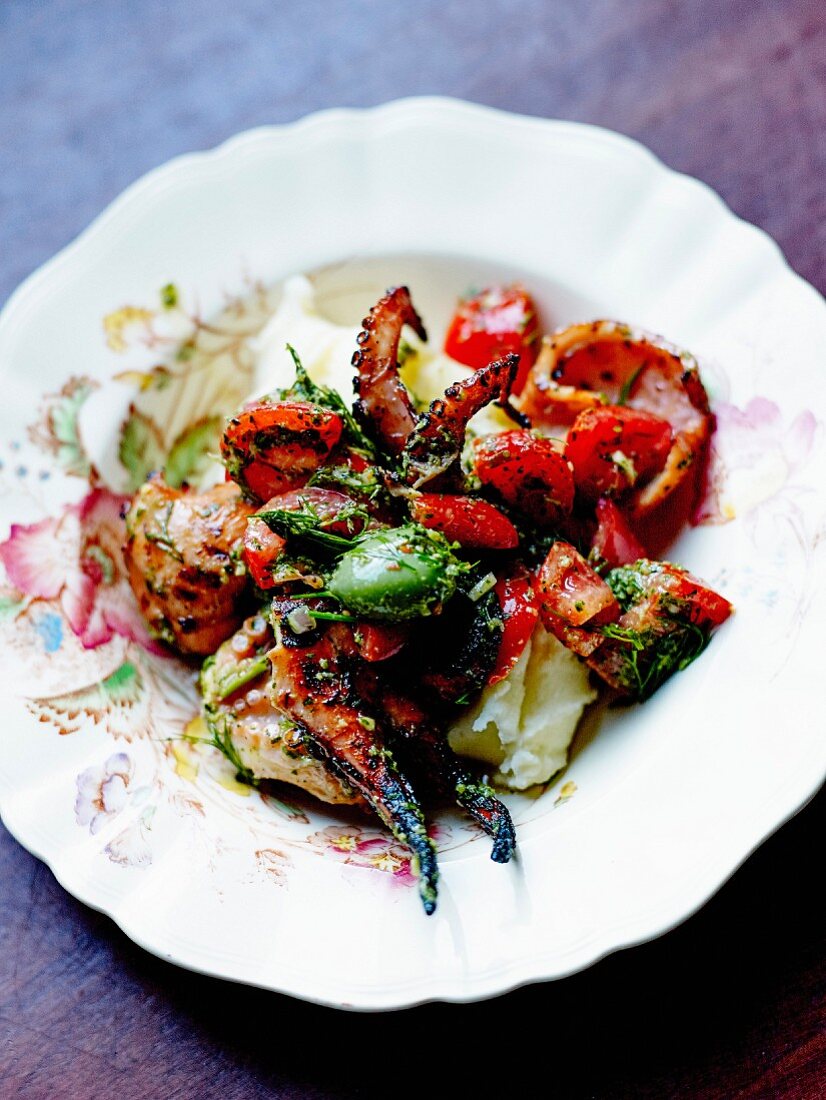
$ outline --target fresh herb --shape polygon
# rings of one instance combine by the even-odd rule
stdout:
[[[648,593],[649,588],[645,582],[645,578],[663,571],[661,563],[641,559],[635,563],[613,569],[606,575],[605,579],[619,603],[623,612],[640,602]]]
[[[232,739],[231,730],[232,719],[230,715],[218,711],[207,705],[205,709],[205,719],[211,736],[210,743],[221,752],[235,769],[237,780],[257,788],[260,784],[260,780],[256,777],[251,769],[245,765]]]
[[[673,674],[686,668],[704,651],[710,639],[709,631],[690,621],[681,601],[669,600],[660,603],[656,624],[639,631],[612,623],[602,628],[603,635],[620,644],[613,653],[618,660],[617,677],[622,687],[640,701],[646,699]]]
[[[145,533],[146,540],[156,545],[176,561],[183,562],[183,556],[174,541],[169,531],[168,527],[175,502],[170,501],[164,510],[158,513],[158,530],[147,529]]]
[[[371,504],[388,497],[383,482],[379,479],[376,466],[370,466],[363,471],[358,472],[346,465],[326,466],[317,469],[307,483],[308,487],[319,487],[333,489],[358,498],[365,503]]]
[[[347,443],[374,461],[377,455],[375,446],[363,430],[337,391],[314,382],[307,372],[294,348],[287,343],[287,350],[292,358],[296,372],[296,379],[290,387],[280,393],[280,400],[305,401],[333,411],[341,417],[344,423],[343,437]]]
[[[358,520],[361,526],[369,517],[367,512],[357,503],[353,502],[342,507],[335,515],[324,517],[313,507],[308,504],[297,510],[266,509],[255,514],[255,518],[261,519],[275,532],[283,537],[306,538],[333,549],[346,551],[352,548],[357,540],[357,536],[348,537],[337,535],[323,528],[334,523],[345,523],[349,525]]]

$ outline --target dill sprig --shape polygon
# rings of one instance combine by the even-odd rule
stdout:
[[[640,701],[647,698],[672,675],[687,668],[705,649],[710,639],[710,632],[690,620],[686,611],[676,606],[680,601],[673,600],[661,607],[661,616],[656,626],[639,631],[612,623],[602,627],[602,633],[622,646],[619,678],[625,688]]]
[[[361,505],[353,502],[343,506],[334,516],[323,517],[312,505],[307,504],[298,510],[266,509],[255,514],[255,518],[261,519],[274,531],[283,537],[306,538],[332,549],[344,551],[353,547],[360,536],[342,536],[323,529],[334,523],[346,523],[348,527],[358,521],[362,527],[369,519],[369,515]]]

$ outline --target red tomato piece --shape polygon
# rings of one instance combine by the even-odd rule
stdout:
[[[342,418],[334,412],[306,402],[255,403],[229,421],[221,443],[222,458],[231,478],[260,500],[265,500],[279,492],[304,484],[315,470],[321,466],[340,439],[343,428]]]
[[[404,646],[409,638],[410,628],[409,623],[390,624],[368,623],[360,623],[355,632],[355,640],[362,657],[369,662],[379,662],[390,658],[398,653]]]
[[[653,594],[670,594],[688,604],[691,622],[701,626],[719,626],[732,614],[733,606],[729,601],[708,587],[689,572],[669,563],[660,563],[660,571],[645,578],[643,584],[647,591]]]
[[[646,549],[633,533],[624,514],[616,504],[608,498],[602,497],[596,504],[597,529],[592,541],[591,548],[593,553],[611,568],[631,563],[647,556]]]
[[[500,510],[484,500],[465,496],[427,493],[422,493],[410,502],[410,516],[424,527],[441,531],[450,540],[470,549],[510,549],[518,546],[519,538],[516,528]]]
[[[510,353],[520,354],[520,366],[511,392],[519,393],[535,360],[538,334],[538,319],[535,304],[525,288],[518,284],[486,288],[481,293],[460,300],[445,337],[444,352],[452,358],[474,369],[478,369]]]
[[[344,494],[333,490],[314,487],[306,487],[277,494],[268,500],[261,510],[302,511],[309,508],[318,515],[320,521],[319,526],[325,531],[345,537],[360,535],[369,521],[362,515],[352,515],[337,519],[346,510],[351,511],[354,504],[353,500]]]
[[[358,452],[348,448],[342,456],[345,464],[355,473],[361,473],[368,469],[369,464],[366,458]]]
[[[535,629],[539,614],[538,601],[530,577],[525,570],[500,578],[497,582],[495,591],[499,601],[504,627],[496,663],[487,684],[494,684],[504,679],[516,665]]]
[[[597,628],[618,618],[621,611],[619,603],[608,585],[591,567],[581,554],[570,544],[558,541],[553,545],[539,572],[539,611],[544,626],[569,648],[582,656],[588,656],[603,642],[603,635]]]
[[[268,589],[274,585],[270,568],[280,555],[286,544],[286,540],[268,527],[263,520],[253,516],[248,519],[243,542],[243,551],[245,560],[254,583],[261,589]]]
[[[526,430],[514,430],[476,441],[474,458],[475,470],[481,481],[494,490],[509,504],[542,526],[552,526],[571,512],[574,498],[574,481],[570,465],[553,441]]]
[[[667,421],[650,413],[625,406],[603,406],[585,410],[577,416],[567,438],[565,452],[574,467],[574,479],[577,490],[591,500],[603,495],[620,494],[645,483],[664,468],[672,443],[672,429]]]

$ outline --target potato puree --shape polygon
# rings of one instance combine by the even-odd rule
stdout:
[[[504,681],[485,690],[472,708],[451,729],[448,736],[455,751],[495,767],[494,781],[517,790],[546,781],[565,764],[568,748],[585,705],[595,697],[586,671],[575,656],[539,627],[512,673]],[[358,328],[336,325],[319,314],[312,283],[301,275],[286,280],[280,305],[252,345],[257,358],[254,397],[291,384],[295,375],[285,344],[292,344],[313,380],[338,390],[348,402],[353,392],[351,359],[356,347]],[[430,401],[441,393],[468,369],[421,343],[412,332],[406,331],[405,338],[413,352],[407,356],[401,377],[419,400]],[[486,408],[471,421],[471,429],[478,433],[497,432],[513,426],[497,408]]]

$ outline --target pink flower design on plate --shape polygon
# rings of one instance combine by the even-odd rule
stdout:
[[[333,825],[319,831],[307,838],[310,844],[346,864],[390,874],[399,885],[412,886],[417,883],[417,878],[412,869],[412,856],[408,849],[387,834],[374,831],[361,826],[341,826]],[[444,828],[434,825],[427,831],[437,841],[448,834]]]
[[[713,438],[707,494],[698,511],[695,522],[711,524],[722,523],[753,511],[765,502],[776,497],[794,482],[794,476],[807,462],[815,446],[820,425],[812,411],[803,410],[788,424],[777,404],[764,397],[754,397],[743,409],[725,402],[715,403],[717,428]]]
[[[127,754],[121,752],[110,755],[102,766],[93,766],[86,769],[76,777],[77,793],[74,810],[77,823],[82,826],[88,826],[92,836],[97,833],[124,808],[128,800],[128,789],[133,769],[131,760]]]
[[[126,533],[121,511],[128,499],[104,489],[95,489],[78,503],[67,506],[59,517],[48,517],[34,524],[12,526],[9,538],[0,545],[0,559],[12,584],[24,594],[35,599],[57,601],[73,632],[87,649],[95,648],[110,641],[115,634],[126,637],[152,650],[160,649],[150,638],[128,583],[121,550]]]

